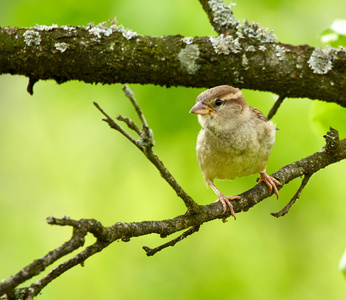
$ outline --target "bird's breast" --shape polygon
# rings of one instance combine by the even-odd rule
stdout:
[[[202,129],[197,140],[197,156],[202,173],[206,182],[216,179],[226,179],[231,180],[239,177],[251,175],[265,170],[265,169],[274,141],[265,142],[265,143],[259,141],[258,136],[251,134],[232,134],[234,135],[225,134],[220,136],[211,133]]]

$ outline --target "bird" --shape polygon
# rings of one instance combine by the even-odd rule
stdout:
[[[282,185],[278,180],[266,173],[266,168],[273,145],[275,141],[276,127],[261,111],[248,105],[240,89],[227,85],[220,85],[204,91],[197,96],[195,105],[191,108],[190,113],[198,114],[198,120],[202,128],[198,135],[196,148],[198,161],[205,183],[214,191],[222,205],[222,214],[225,214],[228,205],[232,216],[236,219],[233,206],[230,200],[242,200],[241,196],[226,196],[218,190],[214,183],[214,179],[227,180],[232,180],[238,177],[248,176],[259,173],[260,177],[258,183],[264,182],[275,195],[278,199],[278,190],[277,185]]]

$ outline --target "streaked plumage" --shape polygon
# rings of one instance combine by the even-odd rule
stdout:
[[[212,88],[203,92],[197,97],[196,104],[189,112],[198,114],[198,120],[202,127],[197,140],[197,158],[206,184],[210,186],[218,196],[223,206],[223,213],[225,212],[228,205],[231,210],[232,217],[235,217],[232,205],[229,200],[239,199],[239,196],[231,197],[224,196],[214,185],[214,179],[225,179],[232,180],[236,178],[251,175],[259,172],[261,176],[260,182],[264,181],[268,186],[278,197],[278,191],[275,184],[280,184],[277,180],[267,175],[265,172],[270,153],[275,141],[275,136],[276,128],[260,111],[248,105],[240,90],[226,85]]]

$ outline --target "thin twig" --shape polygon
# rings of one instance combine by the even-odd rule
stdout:
[[[31,299],[39,293],[48,284],[59,276],[78,264],[83,264],[86,259],[99,252],[117,240],[129,241],[131,238],[156,233],[163,237],[187,228],[191,228],[172,241],[153,249],[145,247],[145,251],[151,255],[177,243],[197,231],[201,224],[217,219],[226,217],[220,214],[221,210],[221,203],[213,203],[208,205],[200,206],[188,198],[184,198],[185,193],[152,150],[152,145],[148,144],[141,147],[137,145],[138,141],[134,140],[95,103],[95,105],[107,119],[108,124],[133,142],[159,170],[162,176],[174,189],[183,200],[186,206],[191,208],[184,214],[171,219],[159,221],[148,221],[128,223],[119,222],[109,227],[105,227],[99,222],[93,219],[82,219],[78,221],[65,217],[60,219],[51,217],[47,219],[48,224],[63,226],[73,226],[72,238],[40,259],[36,260],[8,279],[0,281],[0,298],[5,299]],[[271,176],[278,178],[283,185],[298,177],[305,175],[300,188],[287,206],[287,211],[299,197],[303,189],[308,182],[312,174],[330,165],[346,158],[346,139],[339,140],[338,132],[332,128],[325,136],[326,146],[310,156],[285,166]],[[271,195],[269,190],[257,185],[255,187],[241,194],[242,200],[234,203],[234,212],[246,211]],[[41,273],[55,262],[83,245],[87,233],[91,233],[96,237],[96,242],[73,257],[62,263],[42,278],[28,287],[16,288],[21,284]],[[197,206],[195,211],[193,205]]]
[[[107,118],[103,120],[106,121],[111,128],[117,130],[133,143],[136,147],[140,149],[143,154],[149,159],[159,171],[161,175],[176,192],[179,197],[183,200],[186,207],[190,212],[197,212],[200,208],[198,204],[185,192],[162,162],[158,157],[153,151],[152,148],[155,143],[153,139],[153,134],[151,129],[150,129],[143,113],[134,97],[133,93],[128,86],[124,85],[122,89],[124,90],[125,94],[130,100],[136,111],[142,123],[142,129],[141,131],[137,125],[131,125],[133,121],[123,116],[119,117],[131,128],[135,126],[138,131],[139,135],[139,139],[137,140],[134,139],[106,113],[102,109],[98,104],[94,102],[94,104],[101,113]]]
[[[116,116],[116,118],[117,120],[125,122],[128,127],[133,130],[139,135],[141,134],[141,131],[135,123],[134,121],[127,117],[120,115]]]
[[[302,191],[308,182],[312,175],[313,174],[306,174],[303,179],[301,184],[299,188],[295,194],[286,206],[280,211],[276,213],[271,213],[271,215],[278,218],[279,217],[283,216],[288,213],[288,212],[296,201],[298,200],[300,196]]]
[[[278,98],[269,112],[267,117],[269,121],[273,116],[274,116],[282,103],[286,97],[287,96],[279,96]]]
[[[99,252],[109,245],[111,243],[104,242],[97,240],[95,243],[89,246],[79,253],[70,259],[62,263],[58,266],[50,271],[47,275],[44,276],[39,280],[31,284],[30,287],[19,288],[15,291],[17,295],[26,295],[26,298],[16,298],[19,299],[28,299],[29,295],[33,297],[39,294],[44,287],[45,287],[52,281],[70,269],[80,264],[83,265],[85,260],[91,256]]]
[[[134,95],[132,91],[127,85],[123,85],[123,87],[122,88],[125,93],[125,96],[129,98],[135,109],[144,127],[149,128],[148,124],[144,115],[142,111],[134,97]]]
[[[177,243],[181,241],[190,235],[191,235],[194,233],[199,231],[200,225],[195,225],[197,226],[193,226],[182,234],[176,238],[164,244],[153,249],[146,246],[143,246],[143,248],[146,252],[147,257],[148,256],[152,256],[156,254],[158,252],[170,246],[174,246]]]
[[[112,119],[109,115],[105,113],[101,107],[95,102],[92,103],[96,106],[96,108],[107,118],[102,120],[106,122],[107,122],[111,128],[116,130],[118,131],[134,144],[137,147],[142,151],[144,150],[137,144],[136,140],[131,137],[125,130]]]
[[[34,261],[12,277],[5,281],[1,282],[0,287],[0,297],[5,292],[13,290],[20,284],[25,282],[45,270],[45,268],[49,266],[59,259],[71,253],[84,245],[84,237],[88,232],[82,228],[74,227],[73,235],[70,240],[66,242],[62,245],[49,253],[43,257]],[[27,288],[24,288],[20,290],[16,290],[16,293],[30,295],[34,296],[38,294],[43,287],[40,289],[31,287]],[[65,222],[67,218],[63,218]],[[16,297],[15,299],[20,299]],[[22,299],[27,299],[23,297]]]
[[[6,299],[28,299],[37,293],[54,278],[62,274],[78,264],[82,264],[85,260],[103,249],[113,242],[121,239],[142,236],[155,233],[165,236],[189,228],[193,231],[192,227],[197,226],[210,221],[221,218],[220,212],[221,208],[219,203],[213,203],[208,205],[202,206],[198,213],[192,214],[189,212],[171,219],[159,221],[148,221],[128,223],[119,222],[109,227],[103,227],[101,223],[93,219],[84,219],[77,221],[64,217],[60,219],[54,218],[47,218],[48,224],[63,226],[72,226],[74,229],[74,234],[70,241],[55,249],[40,259],[35,261],[24,268],[15,275],[8,279],[0,282],[0,297]],[[328,132],[326,140],[333,136],[333,146],[328,151],[324,148],[308,157],[302,159],[285,166],[275,173],[271,175],[279,179],[283,185],[300,176],[305,175],[300,192],[312,174],[330,165],[346,158],[346,139],[338,140],[336,133]],[[17,288],[18,285],[39,274],[54,263],[60,258],[81,246],[84,242],[84,237],[87,232],[91,233],[97,238],[97,242],[87,248],[70,260],[63,263],[57,267],[57,271],[48,273],[51,274],[43,280],[39,280],[39,286],[30,286],[26,288]],[[259,185],[255,185],[255,187],[241,194],[243,200],[234,203],[234,212],[246,211],[271,195],[268,189],[262,189]],[[191,231],[189,229],[185,235]]]
[[[155,143],[153,139],[153,135],[152,131],[149,127],[143,112],[142,111],[134,97],[134,95],[132,91],[127,85],[123,85],[122,89],[124,90],[125,95],[130,101],[135,109],[136,112],[141,121],[142,125],[142,131],[140,134],[140,139],[138,140],[138,144],[145,147],[145,148],[149,150]]]

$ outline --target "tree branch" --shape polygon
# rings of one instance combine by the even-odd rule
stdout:
[[[270,120],[272,119],[272,118],[276,113],[279,108],[286,97],[284,96],[279,96],[278,98],[269,112],[267,117],[269,121]]]
[[[306,174],[303,179],[301,184],[297,192],[296,193],[286,206],[280,211],[276,213],[271,213],[271,215],[275,217],[279,217],[283,216],[288,213],[288,212],[293,205],[299,198],[301,194],[302,191],[310,179],[312,175],[313,174]]]
[[[198,231],[201,224],[217,219],[224,219],[230,216],[229,208],[223,215],[222,205],[218,202],[202,206],[197,205],[181,188],[170,173],[152,150],[153,143],[151,131],[146,122],[143,114],[129,89],[125,86],[124,91],[140,117],[142,124],[142,130],[137,126],[128,126],[141,137],[136,141],[129,135],[96,104],[95,105],[107,119],[103,119],[114,129],[120,132],[145,154],[148,159],[153,163],[163,177],[184,201],[187,208],[187,212],[174,218],[160,221],[148,221],[128,223],[120,222],[105,228],[99,221],[92,219],[73,220],[66,216],[60,219],[49,217],[47,221],[50,225],[70,226],[74,229],[70,240],[41,258],[36,260],[8,279],[0,282],[0,297],[4,299],[31,299],[53,280],[78,264],[83,265],[85,260],[104,249],[116,240],[129,241],[133,237],[143,236],[154,233],[164,237],[176,232],[189,228],[185,233],[163,245],[153,249],[144,246],[147,255],[152,255],[170,246],[174,246],[178,242]],[[326,146],[312,155],[283,167],[271,176],[279,179],[282,184],[278,189],[283,188],[285,184],[298,177],[303,176],[309,177],[314,173],[329,165],[346,158],[346,139],[340,141],[337,130],[332,129],[325,135]],[[252,189],[240,194],[242,201],[232,201],[235,213],[244,212],[272,194],[265,183],[255,185]],[[36,282],[27,287],[17,288],[21,284],[38,275],[58,260],[84,245],[85,237],[89,233],[93,234],[96,239],[95,243],[87,247],[70,259],[62,263]],[[132,124],[132,120],[126,118],[126,124]],[[143,127],[148,127],[145,131]]]
[[[196,202],[186,193],[176,181],[172,175],[164,165],[153,151],[152,148],[154,145],[153,135],[152,131],[149,127],[143,113],[135,99],[132,92],[128,87],[124,85],[123,89],[127,98],[129,98],[137,113],[137,114],[141,121],[142,125],[142,130],[140,130],[133,120],[121,116],[119,120],[124,120],[130,129],[134,130],[139,136],[138,140],[133,139],[129,134],[125,131],[108,115],[104,112],[98,104],[94,102],[94,104],[97,108],[106,118],[104,121],[108,123],[111,128],[117,130],[135,145],[155,166],[159,171],[161,175],[167,182],[176,192],[179,197],[183,200],[186,207],[191,212],[198,212],[200,208]]]
[[[275,35],[257,24],[241,23],[233,16],[232,5],[227,6],[220,0],[200,0],[215,30],[219,33],[219,37],[189,37],[175,36],[155,37],[140,35],[113,23],[109,27],[104,24],[84,27],[58,26],[38,26],[31,28],[0,28],[0,74],[26,75],[29,79],[28,92],[32,94],[34,84],[39,80],[53,79],[60,83],[71,80],[81,80],[88,83],[114,83],[118,82],[205,87],[228,84],[239,87],[273,92],[286,97],[304,97],[334,102],[346,107],[346,96],[343,92],[346,87],[346,49],[316,49],[307,45],[299,46],[277,43]],[[172,219],[126,223],[122,222],[106,227],[95,219],[46,218],[49,225],[73,227],[70,240],[25,267],[16,274],[0,283],[0,299],[31,299],[53,280],[72,268],[85,262],[88,258],[101,251],[115,241],[120,240],[127,242],[132,238],[157,233],[163,238],[173,233],[185,230],[180,236],[156,248],[143,247],[148,255],[152,255],[180,241],[199,230],[201,225],[210,221],[230,217],[230,210],[223,214],[220,202],[199,206],[181,187],[152,150],[154,144],[153,135],[141,110],[129,89],[124,87],[125,94],[131,102],[141,122],[141,127],[125,116],[118,116],[117,120],[126,124],[139,138],[134,138],[95,103],[110,127],[121,133],[145,155],[184,202],[187,209],[185,213]],[[278,190],[293,179],[304,176],[301,186],[290,202],[279,214],[284,214],[298,198],[311,176],[323,168],[346,158],[346,140],[339,140],[338,132],[332,128],[325,136],[326,144],[321,150],[307,157],[283,167],[272,175],[282,183]],[[242,200],[232,202],[235,212],[247,211],[272,194],[263,182],[241,194]],[[90,233],[95,237],[96,241],[59,265],[37,281],[26,287],[17,288],[19,285],[40,274],[58,260],[84,246],[85,236]],[[280,97],[271,111],[275,112],[285,97]]]
[[[30,78],[28,89],[31,94],[33,90],[33,84],[39,80],[55,79],[59,84],[71,80],[79,80],[88,83],[134,83],[192,87],[209,87],[224,84],[229,84],[237,87],[271,92],[288,97],[305,97],[334,102],[346,107],[346,95],[342,91],[346,89],[346,52],[344,48],[315,49],[307,45],[299,46],[275,43],[275,36],[258,25],[246,23],[226,35],[201,37],[166,36],[158,37],[139,35],[121,26],[112,25],[108,27],[103,24],[85,27],[57,26],[38,26],[30,28],[0,28],[0,74],[24,75]],[[217,19],[223,24],[223,18],[221,14]]]
[[[146,251],[146,255],[148,256],[152,256],[156,254],[158,252],[170,246],[174,246],[177,243],[181,241],[190,235],[191,235],[194,233],[199,231],[200,225],[195,225],[197,226],[193,226],[182,234],[176,238],[160,246],[153,249],[150,248],[146,246],[141,247]]]
[[[235,4],[231,2],[229,5],[225,5],[225,3],[221,0],[199,0],[203,8],[206,13],[213,28],[219,35],[224,34],[235,33],[240,25],[239,21],[233,16],[232,8]]]

